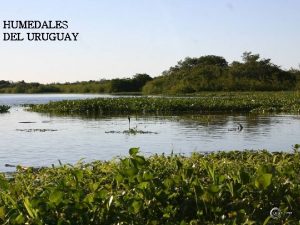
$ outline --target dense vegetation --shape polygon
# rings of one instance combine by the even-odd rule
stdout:
[[[30,168],[25,170],[20,167],[13,177],[9,179],[0,174],[0,220],[2,224],[70,224],[74,225],[79,224],[137,224],[178,224],[182,225],[189,224],[299,224],[300,212],[300,155],[297,151],[297,146],[294,153],[272,153],[265,151],[243,151],[221,152],[206,154],[196,153],[188,157],[173,155],[156,155],[146,158],[139,154],[136,148],[130,149],[130,156],[107,162],[98,161],[86,164],[80,162],[75,165],[62,165],[54,168],[44,168],[37,171]],[[280,213],[271,217],[270,212],[275,207],[279,207]]]
[[[11,106],[4,105],[0,105],[0,113],[5,113],[9,111],[10,107]]]
[[[36,112],[53,113],[78,114],[126,114],[135,113],[139,114],[146,113],[181,113],[190,112],[194,113],[213,112],[294,112],[298,113],[300,110],[299,92],[275,92],[273,93],[267,92],[255,93],[236,93],[230,94],[216,93],[204,95],[197,97],[130,97],[108,98],[101,98],[81,100],[68,100],[57,102],[51,102],[47,104],[31,105],[29,109]]]
[[[23,81],[19,82],[12,82],[0,80],[0,93],[104,93],[127,92],[141,92],[143,87],[145,83],[153,79],[149,75],[145,74],[135,74],[133,78],[129,78],[106,80],[94,81],[80,82],[59,84],[59,83],[48,84],[32,83],[27,83]]]
[[[87,81],[71,83],[61,83],[46,84],[19,82],[12,82],[0,80],[0,93],[102,93],[135,92],[142,92],[145,94],[181,94],[208,91],[269,91],[300,90],[300,70],[296,69],[284,70],[272,63],[270,59],[260,59],[260,55],[249,52],[244,52],[242,62],[235,61],[230,64],[221,56],[210,55],[197,58],[187,58],[176,65],[165,71],[159,76],[153,79],[148,74],[137,74],[130,78],[94,81]]]
[[[253,54],[250,52],[245,52],[243,55],[243,62],[239,62],[235,61],[230,64],[222,57],[212,55],[204,56],[197,58],[187,58],[183,61],[179,61],[177,65],[162,73],[162,75],[149,82],[144,86],[143,91],[146,94],[170,94],[191,93],[205,91],[273,91],[292,90],[299,89],[300,85],[299,81],[300,77],[300,71],[293,69],[286,71],[282,69],[278,66],[272,63],[270,59],[260,59],[259,54]]]

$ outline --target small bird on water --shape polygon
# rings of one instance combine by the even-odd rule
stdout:
[[[242,131],[243,129],[243,127],[241,123],[236,123],[239,125],[235,128],[231,128],[227,130],[229,131]]]
[[[238,131],[242,131],[243,129],[243,128],[242,124],[238,123]]]

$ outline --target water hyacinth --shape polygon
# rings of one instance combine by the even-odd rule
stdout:
[[[176,113],[189,113],[234,112],[253,112],[257,113],[270,112],[281,112],[300,113],[300,103],[299,99],[300,95],[298,92],[271,92],[265,93],[230,94],[215,94],[211,96],[207,95],[196,97],[129,97],[107,98],[100,98],[81,100],[69,100],[57,102],[51,102],[47,104],[31,105],[28,109],[33,111],[47,113],[83,114],[85,113],[104,114],[153,113],[161,114]]]
[[[300,212],[299,206],[300,202],[300,155],[296,146],[294,153],[272,153],[265,151],[242,151],[218,152],[207,154],[195,153],[189,156],[173,155],[154,155],[147,158],[140,154],[138,148],[131,148],[127,157],[106,162],[98,161],[87,163],[80,162],[75,165],[62,165],[58,167],[37,169],[18,167],[18,171],[9,179],[0,174],[0,224],[104,224],[209,224],[299,224]],[[276,217],[270,213],[273,208],[280,212]]]

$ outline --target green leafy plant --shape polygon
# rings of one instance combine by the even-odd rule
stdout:
[[[298,224],[300,216],[299,204],[300,200],[300,154],[283,152],[277,153],[272,153],[265,151],[243,151],[215,152],[208,154],[195,153],[189,156],[173,155],[154,155],[147,158],[140,154],[139,148],[130,148],[129,156],[105,162],[99,161],[88,163],[79,162],[74,165],[65,165],[37,170],[30,168],[26,170],[19,167],[11,179],[0,174],[0,220],[2,224],[129,224],[276,224]],[[277,218],[270,217],[270,212],[273,208],[277,208],[281,211]]]

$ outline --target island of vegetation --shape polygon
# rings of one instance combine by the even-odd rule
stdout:
[[[242,62],[235,61],[229,64],[223,57],[212,55],[202,56],[198,58],[192,58],[188,57],[181,61],[176,65],[170,68],[157,77],[153,78],[146,74],[137,74],[130,78],[121,78],[109,80],[104,79],[97,81],[89,81],[70,83],[54,83],[50,84],[30,83],[26,83],[25,81],[15,82],[0,80],[0,93],[113,93],[140,92],[144,94],[181,94],[194,93],[206,91],[270,91],[299,90],[300,86],[300,70],[292,68],[288,70],[284,70],[279,66],[272,63],[270,59],[261,59],[259,54],[253,54],[250,52],[244,52],[242,58]]]
[[[232,93],[226,93],[218,92],[216,93],[205,93],[199,96],[187,97],[125,97],[103,98],[99,98],[80,100],[67,100],[42,104],[29,105],[28,110],[45,113],[62,114],[68,114],[66,115],[76,114],[85,115],[83,114],[98,115],[108,115],[118,114],[122,115],[133,114],[161,114],[188,113],[231,113],[233,112],[256,113],[279,112],[300,113],[300,92],[254,92]]]
[[[9,179],[0,173],[0,218],[1,224],[68,224],[72,225],[89,224],[97,225],[118,224],[151,224],[155,225],[176,224],[180,225],[201,224],[298,224],[300,216],[300,178],[300,155],[298,151],[299,146],[295,145],[293,153],[283,152],[271,153],[267,151],[244,151],[216,152],[207,154],[195,153],[190,156],[174,155],[156,155],[146,158],[139,153],[137,148],[131,148],[128,157],[113,160],[108,162],[100,161],[89,163],[80,162],[74,166],[66,165],[50,168],[19,168]],[[276,208],[277,213],[273,212]]]

